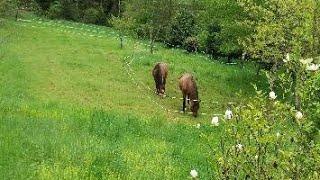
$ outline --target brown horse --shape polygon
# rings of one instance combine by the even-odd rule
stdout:
[[[188,102],[189,105],[190,103],[190,110],[191,110],[194,117],[197,117],[199,108],[200,108],[200,100],[198,99],[198,95],[197,86],[194,78],[191,74],[185,73],[187,74],[183,74],[179,79],[179,87],[182,92],[183,96],[183,112],[185,112],[186,104],[186,99]]]
[[[167,79],[168,73],[168,68],[167,64],[163,63],[160,62],[155,65],[153,71],[152,70],[152,75],[153,75],[156,86],[156,90],[158,95],[164,95],[165,93],[166,77]]]

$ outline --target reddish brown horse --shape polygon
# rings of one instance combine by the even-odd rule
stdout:
[[[179,79],[179,87],[182,92],[183,96],[183,112],[185,112],[186,104],[186,99],[189,105],[190,103],[190,110],[191,110],[194,117],[197,117],[199,108],[200,108],[200,100],[198,99],[198,95],[197,86],[194,78],[191,74],[185,73],[187,74],[183,74]]]
[[[165,93],[166,77],[167,79],[168,73],[168,68],[167,64],[163,63],[157,63],[154,67],[154,68],[152,72],[152,76],[153,75],[156,86],[156,90],[158,95],[164,95]]]

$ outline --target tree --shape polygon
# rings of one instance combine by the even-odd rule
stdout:
[[[123,38],[122,27],[120,30],[120,36],[119,34],[120,42],[120,47],[123,48]],[[121,19],[121,0],[119,0],[118,5],[118,18]]]
[[[33,1],[31,0],[12,0],[11,2],[13,6],[14,10],[13,9],[14,13],[14,16],[16,21],[18,20],[19,16],[19,12],[24,9],[26,8],[30,8],[32,5]]]
[[[239,4],[248,15],[245,21],[240,23],[253,32],[242,40],[242,46],[255,58],[259,58],[265,61],[277,63],[281,61],[285,58],[287,53],[293,54],[298,57],[306,57],[310,56],[312,52],[313,38],[312,34],[313,26],[313,14],[315,6],[315,1],[311,0],[298,1],[292,0],[272,0],[268,1],[252,0],[238,0]]]
[[[313,50],[314,56],[316,56],[320,54],[320,1],[316,1],[315,4],[315,6],[313,14],[314,18],[313,25],[313,35],[314,43]]]
[[[161,32],[164,32],[168,26],[173,16],[173,9],[175,4],[173,0],[128,0],[126,4],[126,11],[124,15],[128,18],[130,17],[135,20],[135,25],[138,32],[137,33],[145,37],[149,37],[150,41],[150,52],[153,53],[154,49],[154,43],[158,38]]]
[[[251,32],[247,37],[241,39],[242,46],[253,58],[260,59],[261,61],[273,64],[270,75],[270,87],[272,91],[274,88],[274,82],[277,76],[277,72],[279,65],[283,64],[283,59],[290,59],[294,61],[288,68],[293,84],[295,105],[297,109],[300,109],[299,87],[301,83],[302,72],[303,65],[298,61],[301,59],[306,59],[315,55],[313,50],[315,42],[314,27],[314,14],[316,6],[316,0],[304,0],[300,1],[292,0],[271,0],[267,1],[255,0],[238,0],[238,4],[242,7],[247,16],[245,20],[239,23]]]
[[[176,12],[173,19],[170,23],[167,35],[165,38],[167,42],[166,43],[170,46],[177,47],[181,47],[184,43],[184,42],[188,37],[192,37],[196,35],[196,18],[195,13],[191,8],[185,7],[180,8],[177,13]]]
[[[242,9],[236,1],[232,0],[202,0],[200,6],[202,7],[199,12],[198,18],[197,20],[201,30],[204,34],[208,34],[204,38],[203,43],[205,47],[206,52],[214,56],[226,56],[232,58],[240,58],[236,56],[241,56],[242,48],[237,40],[247,34],[247,29],[242,26],[241,24],[237,24],[236,22],[242,20],[245,14]],[[234,56],[236,57],[230,57]]]
[[[122,11],[123,5],[121,0],[119,0],[118,5],[118,13],[117,17],[113,16],[112,17],[110,21],[112,26],[119,32],[120,46],[121,50],[124,46],[124,35],[129,32],[131,31],[130,27],[132,27],[134,23],[134,20],[131,18],[127,16],[122,17]]]
[[[4,0],[0,0],[0,17],[8,17],[14,15],[16,8],[16,3],[17,1]]]

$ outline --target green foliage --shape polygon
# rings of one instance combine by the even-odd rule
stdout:
[[[62,18],[63,16],[63,7],[61,3],[59,2],[61,1],[54,1],[51,5],[48,11],[48,16],[51,18]]]
[[[307,57],[312,55],[312,47],[314,40],[312,35],[313,29],[313,14],[315,6],[315,1],[311,0],[312,1],[278,0],[265,1],[251,0],[238,0],[239,4],[247,14],[247,18],[239,23],[253,32],[253,33],[242,39],[242,44],[246,51],[254,58],[260,59],[267,62],[275,63],[281,61],[285,58],[287,52],[299,57]]]
[[[238,41],[241,38],[245,36],[249,33],[245,26],[235,23],[238,21],[243,19],[245,14],[236,1],[230,0],[223,0],[225,1],[217,0],[207,0],[202,2],[203,10],[200,11],[198,21],[202,31],[208,31],[209,33],[206,41],[204,45],[208,53],[213,55],[228,56],[234,54],[236,54],[243,49],[240,45]],[[235,58],[240,58],[239,56]]]
[[[112,17],[119,16],[119,8],[122,10],[120,14],[124,19],[127,30],[122,31],[131,32],[131,35],[150,40],[153,45],[155,41],[164,42],[168,45],[174,47],[179,47],[184,48],[184,42],[189,37],[196,37],[198,40],[199,51],[227,56],[243,51],[239,45],[238,38],[244,36],[244,28],[234,22],[242,17],[243,13],[235,1],[224,1],[220,0],[208,1],[190,1],[180,0],[176,1],[168,0],[158,0],[154,1],[144,0],[126,0],[120,3],[121,8],[119,5],[119,0],[95,0],[91,1],[61,0],[36,0],[40,10],[40,14],[44,14],[51,18],[55,18],[71,20],[81,22],[98,24],[110,26],[114,25]],[[219,24],[221,31],[217,33],[218,39],[212,41],[212,34],[208,33],[208,28],[214,23]],[[28,0],[22,0],[28,4],[33,4]],[[150,45],[151,49],[154,47]],[[218,42],[212,43],[214,41]]]
[[[181,95],[176,88],[176,80],[184,71],[193,72],[198,78],[200,96],[204,101],[200,111],[210,113],[221,110],[224,105],[231,100],[238,102],[243,98],[254,96],[248,84],[253,82],[263,84],[261,76],[254,76],[254,71],[249,66],[243,69],[212,62],[201,56],[189,56],[178,50],[170,50],[159,47],[157,53],[149,55],[145,45],[128,37],[126,49],[119,51],[115,37],[115,32],[109,29],[64,22],[58,25],[53,21],[43,23],[31,22],[22,26],[11,22],[10,26],[0,31],[11,32],[13,28],[19,30],[19,34],[12,40],[24,42],[17,46],[13,43],[9,44],[7,52],[0,65],[0,84],[2,129],[0,139],[9,145],[0,151],[5,153],[0,165],[0,171],[15,178],[19,176],[23,178],[37,177],[50,179],[54,177],[73,178],[161,178],[165,179],[186,177],[186,173],[196,164],[200,168],[204,178],[277,179],[319,179],[320,146],[317,137],[318,133],[320,112],[320,85],[319,72],[306,71],[307,64],[300,63],[300,59],[317,55],[318,35],[315,1],[256,1],[252,0],[224,1],[217,0],[198,3],[194,1],[148,1],[144,0],[128,1],[122,17],[107,19],[106,1],[81,3],[73,6],[73,1],[63,0],[54,2],[48,11],[51,18],[81,19],[88,23],[110,22],[122,35],[131,32],[150,39],[153,47],[153,41],[171,41],[191,52],[203,49],[213,55],[238,56],[244,48],[252,57],[274,63],[284,64],[281,73],[268,75],[272,85],[276,79],[284,92],[280,101],[269,100],[260,92],[248,102],[235,106],[235,118],[229,121],[225,121],[213,131],[205,122],[201,131],[192,127],[194,120],[174,112],[179,108],[180,103],[173,98]],[[152,78],[145,78],[156,61],[165,60],[170,66],[170,76],[173,80],[168,81],[168,93],[172,98],[161,99],[160,103],[172,111],[164,111],[154,104],[154,93],[147,88],[153,86]],[[209,140],[210,155],[205,154],[202,146],[204,142],[199,138],[199,132]],[[133,77],[128,77],[125,61],[130,65]],[[298,110],[303,112],[303,119],[295,119],[295,114]],[[236,97],[234,93],[241,89],[245,97]],[[199,116],[199,122],[207,121],[207,116]],[[283,63],[288,52],[291,61]],[[218,136],[220,136],[220,149],[216,149]],[[206,162],[214,156],[212,167]],[[134,80],[147,87],[138,87]],[[16,144],[25,144],[26,150]],[[13,161],[6,160],[13,154]],[[68,30],[62,29],[67,23]],[[141,167],[147,170],[141,173]],[[114,5],[115,1],[107,1]],[[52,47],[60,52],[52,51]],[[182,10],[176,6],[183,6]],[[242,19],[245,13],[247,17]]]
[[[135,29],[134,33],[140,37],[144,38],[148,38],[150,41],[150,52],[153,53],[154,45],[155,40],[163,40],[166,35],[165,33],[172,18],[174,9],[173,9],[175,1],[169,0],[159,0],[157,1],[141,0],[126,1],[126,8],[124,16],[127,20],[129,18],[134,19],[134,23],[130,24],[133,25],[130,29]]]
[[[208,26],[208,35],[205,43],[206,43],[207,54],[208,53],[212,55],[219,55],[220,51],[220,49],[219,48],[222,42],[221,43],[221,38],[219,36],[221,32],[221,27],[216,23],[212,23],[212,24]]]
[[[319,95],[320,91],[319,86],[319,71],[311,71],[306,68],[311,65],[312,62],[305,64],[293,57],[291,57],[289,61],[284,64],[285,71],[280,71],[278,77],[280,87],[284,90],[284,96],[287,102],[292,103],[290,104],[295,104],[296,108],[301,109],[309,114],[309,120],[314,123],[315,127],[316,127],[310,135],[313,134],[314,135],[320,128],[320,123],[319,119],[320,115],[319,108]],[[295,92],[293,97],[292,92]],[[312,63],[316,63],[314,60]]]
[[[42,12],[46,12],[48,9],[49,11],[49,9],[52,4],[53,3],[57,0],[35,0],[38,5],[39,5]]]
[[[249,65],[242,69],[237,66],[229,66],[211,61],[204,56],[187,54],[179,49],[168,49],[157,44],[159,48],[154,54],[150,54],[144,41],[126,38],[126,48],[120,50],[116,32],[110,28],[64,21],[46,20],[37,21],[32,18],[28,21],[8,22],[5,27],[0,28],[1,35],[17,31],[8,41],[0,66],[0,175],[9,179],[140,179],[187,179],[192,168],[198,169],[200,178],[207,179],[212,178],[212,167],[208,160],[207,150],[203,140],[199,136],[200,130],[195,127],[195,123],[201,123],[201,127],[208,133],[220,134],[220,131],[213,131],[208,124],[209,114],[220,111],[229,100],[238,101],[254,95],[254,88],[247,86],[250,82],[258,82],[260,87],[266,87],[263,76],[254,76],[254,68]],[[175,111],[181,107],[181,93],[177,88],[177,78],[186,71],[193,72],[198,79],[200,97],[203,101],[200,111],[207,114],[195,119],[188,114],[181,114]],[[158,60],[165,60],[171,68],[167,83],[167,98],[159,99],[152,90],[145,88],[140,89],[126,72],[126,61],[130,62],[134,74],[132,78],[153,89],[154,83],[150,71]],[[237,97],[234,92],[243,89],[243,96]],[[172,111],[164,111],[155,101]],[[212,143],[217,144],[217,138]]]
[[[198,39],[195,37],[187,37],[184,42],[183,45],[185,49],[189,52],[197,52],[198,46],[199,46],[198,43]]]
[[[83,22],[87,23],[91,23],[93,24],[98,22],[99,17],[100,13],[99,10],[98,10],[94,8],[88,8],[90,9],[86,9],[84,12],[83,18]]]
[[[1,18],[6,17],[10,17],[10,16],[12,17],[13,16],[15,12],[16,6],[17,1],[13,0],[15,1],[7,0],[0,0],[0,16]]]
[[[52,18],[61,18],[80,22],[91,23],[106,25],[110,25],[108,19],[113,15],[117,14],[119,9],[117,0],[96,0],[92,1],[66,0],[38,0],[36,1],[40,9],[40,14],[47,15]]]
[[[236,105],[234,111],[235,115],[233,119],[224,121],[222,125],[223,131],[220,135],[220,147],[212,152],[214,156],[213,163],[217,163],[216,175],[221,179],[229,179],[238,178],[243,179],[247,178],[252,179],[318,179],[320,167],[319,163],[320,157],[320,153],[319,144],[310,139],[308,131],[312,127],[312,123],[309,118],[309,114],[305,114],[302,119],[295,118],[296,111],[288,104],[273,100],[268,100],[262,92],[258,92],[257,96],[250,100],[244,107],[242,104]],[[210,141],[213,136],[204,136]]]
[[[310,76],[307,81],[304,82],[304,85],[301,91],[305,93],[302,94],[302,106],[303,108],[309,115],[310,120],[312,120],[317,128],[317,130],[320,130],[320,83],[320,73],[314,74],[314,72],[310,72],[312,73],[307,76]]]
[[[110,20],[111,21],[109,21],[113,28],[115,28],[117,30],[123,32],[121,33],[129,34],[129,33],[134,31],[134,29],[130,29],[133,27],[134,21],[134,20],[129,17],[125,17],[121,18],[113,16]]]
[[[50,6],[47,12],[46,12],[48,17],[54,19],[60,19],[75,20],[79,20],[79,14],[77,7],[73,7],[73,3],[71,1],[65,0],[55,0]]]
[[[184,8],[180,10],[178,10],[178,12],[173,19],[169,27],[166,42],[169,46],[177,47],[181,47],[184,43],[188,37],[195,36],[197,31],[196,22],[194,12],[189,9]],[[189,46],[185,48],[189,49]]]
[[[174,10],[169,7],[174,7],[172,1],[167,0],[151,1],[144,0],[141,0],[137,1],[128,1],[126,4],[127,9],[124,15],[133,19],[136,21],[138,28],[140,27],[140,29],[146,33],[146,36],[150,36],[151,31],[154,36],[155,34],[155,38],[162,32],[164,31],[164,28],[166,28],[172,17],[172,11]]]

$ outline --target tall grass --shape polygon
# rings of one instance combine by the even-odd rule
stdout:
[[[0,29],[1,34],[13,34],[5,45],[5,53],[0,62],[0,172],[2,179],[25,179],[29,178],[42,179],[157,179],[186,179],[189,175],[189,171],[194,168],[198,170],[201,178],[214,178],[210,172],[216,168],[209,162],[210,156],[208,148],[200,137],[200,130],[195,127],[195,123],[201,123],[202,133],[220,133],[220,128],[212,129],[209,124],[212,114],[223,113],[227,102],[238,101],[254,95],[254,89],[248,84],[253,83],[263,86],[263,77],[254,76],[255,70],[250,66],[244,68],[226,65],[210,60],[203,56],[188,54],[176,49],[167,49],[158,44],[156,53],[151,56],[145,44],[128,37],[124,49],[120,49],[116,34],[112,29],[60,21],[32,20],[14,22],[10,21]],[[187,114],[180,114],[180,93],[177,88],[177,78],[184,72],[193,72],[197,78],[201,98],[204,102],[201,106],[202,115],[196,119]],[[160,99],[152,91],[154,85],[151,75],[152,65],[158,61],[166,61],[170,67],[170,74],[167,87],[168,98]],[[130,67],[133,79],[145,85],[139,89],[127,73],[126,61],[131,62]],[[157,102],[162,106],[172,111],[169,113],[153,102]],[[242,90],[240,98],[235,95]]]

